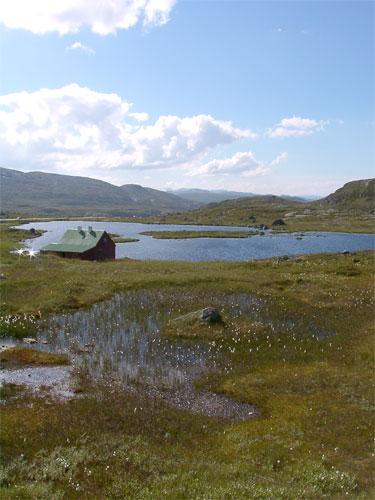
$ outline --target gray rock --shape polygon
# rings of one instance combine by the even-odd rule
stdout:
[[[23,338],[23,342],[30,344],[34,344],[37,343],[37,340],[33,338]]]
[[[206,324],[222,323],[222,319],[220,314],[216,308],[210,307],[206,307],[206,308],[189,313],[178,317],[173,320],[173,322],[178,323],[203,323],[201,324],[208,323]]]
[[[220,313],[215,308],[211,307],[206,307],[208,308],[203,309],[201,313],[201,319],[208,322],[213,323],[221,322],[222,320]]]
[[[281,219],[275,219],[277,220],[273,221],[272,225],[275,226],[287,225],[286,224],[284,220],[280,218]]]

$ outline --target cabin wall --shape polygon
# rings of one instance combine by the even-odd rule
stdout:
[[[111,239],[107,233],[104,233],[103,237],[101,239],[98,243],[97,247],[94,249],[96,252],[97,257],[96,260],[110,260],[115,259],[115,250],[116,246],[112,239]]]
[[[116,246],[112,239],[108,235],[106,232],[103,236],[99,241],[96,247],[89,250],[85,252],[80,253],[74,252],[64,252],[44,251],[40,252],[43,253],[71,259],[78,259],[92,261],[98,261],[111,260],[115,259],[115,250]]]

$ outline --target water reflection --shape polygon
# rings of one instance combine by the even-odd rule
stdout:
[[[134,391],[140,390],[150,396],[160,398],[169,404],[198,413],[239,421],[256,415],[257,411],[252,405],[234,401],[224,396],[205,391],[197,392],[194,388],[194,379],[207,373],[229,373],[233,370],[245,366],[248,371],[253,362],[253,356],[258,356],[272,346],[284,344],[283,339],[293,340],[290,346],[291,353],[297,350],[306,352],[311,343],[322,342],[333,334],[326,325],[322,330],[317,317],[313,320],[277,307],[269,300],[245,293],[203,292],[149,290],[151,291],[134,291],[114,296],[111,300],[96,304],[89,309],[49,317],[39,332],[37,348],[53,352],[68,352],[74,366],[95,382],[104,382]],[[162,336],[161,332],[170,319],[209,305],[215,307],[223,313],[227,327],[225,337],[211,341],[175,339],[171,340]],[[4,380],[13,380],[16,375],[22,378],[24,370],[19,374],[10,372],[2,374]],[[43,376],[56,376],[52,369],[44,369]],[[69,385],[65,380],[59,391],[66,391]],[[29,378],[33,369],[29,368],[26,373]],[[288,351],[282,350],[282,356],[286,356]],[[5,345],[8,339],[2,339]],[[31,385],[35,377],[31,376]]]
[[[52,351],[69,351],[73,354],[76,364],[94,378],[114,376],[126,383],[135,382],[150,385],[173,387],[185,384],[204,369],[220,368],[222,358],[220,345],[214,347],[210,342],[194,342],[167,340],[160,335],[161,327],[174,315],[179,315],[175,304],[168,303],[168,297],[156,292],[140,292],[114,296],[112,300],[97,304],[88,310],[54,316],[50,317],[45,328],[40,333],[38,338],[43,348]],[[239,307],[233,299],[235,309]]]

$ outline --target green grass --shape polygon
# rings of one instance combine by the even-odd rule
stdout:
[[[232,357],[235,369],[228,375],[209,375],[196,382],[199,387],[211,389],[257,405],[261,413],[260,417],[239,423],[231,423],[168,408],[153,400],[122,393],[113,387],[87,387],[77,399],[50,405],[51,401],[25,393],[22,399],[11,396],[1,408],[0,440],[3,468],[0,474],[1,494],[6,498],[77,498],[184,499],[223,498],[227,499],[374,498],[373,410],[374,256],[373,252],[358,252],[354,260],[352,255],[314,255],[285,260],[275,259],[253,262],[227,263],[140,262],[127,260],[101,263],[66,260],[53,257],[20,260],[8,252],[17,245],[17,235],[2,224],[2,271],[7,279],[1,282],[3,314],[40,314],[43,318],[50,312],[86,307],[115,293],[135,289],[160,289],[174,297],[186,289],[193,298],[220,302],[225,295],[238,292],[256,295],[267,304],[264,315],[273,321],[237,319],[230,321],[223,315],[227,328],[215,336],[210,329],[200,330],[195,336],[227,343],[233,350]],[[307,333],[311,323],[328,335],[319,341]],[[191,305],[181,303],[181,315]],[[290,319],[295,320],[295,328],[287,327]]]
[[[143,235],[151,236],[156,239],[180,239],[203,238],[248,238],[258,233],[254,233],[237,231],[190,231],[184,230],[182,231],[147,231],[140,233]]]
[[[0,354],[0,364],[4,369],[10,365],[15,366],[24,366],[47,365],[65,365],[69,363],[67,355],[46,352],[28,348],[15,347],[4,350]]]
[[[130,243],[137,242],[140,240],[136,238],[135,238],[117,237],[119,238],[115,238],[114,241],[116,243]]]
[[[138,242],[139,240],[140,239],[134,238],[121,237],[120,235],[114,233],[110,233],[109,235],[114,242],[117,243],[127,243]]]
[[[291,232],[312,231],[364,232],[373,233],[375,226],[375,218],[372,210],[349,209],[325,206],[320,206],[318,202],[308,203],[298,202],[270,196],[223,201],[220,203],[208,205],[198,209],[187,212],[145,218],[144,221],[165,224],[222,225],[235,226],[251,226],[265,224],[271,227],[274,221],[281,218],[285,221],[286,226],[274,226],[273,229]]]

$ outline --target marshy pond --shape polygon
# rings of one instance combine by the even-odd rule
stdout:
[[[216,261],[214,260],[235,261],[261,259],[287,255],[311,254],[315,253],[369,250],[374,248],[375,238],[373,234],[338,233],[332,232],[284,233],[265,231],[263,235],[254,235],[248,238],[207,238],[181,239],[156,239],[141,233],[149,231],[248,231],[250,235],[255,232],[253,228],[226,226],[206,226],[151,224],[93,221],[62,221],[34,222],[17,227],[27,229],[33,228],[47,230],[41,237],[26,241],[27,246],[37,251],[45,245],[59,241],[66,230],[80,226],[84,228],[90,225],[99,230],[105,230],[109,233],[117,234],[125,238],[132,238],[140,241],[129,243],[116,243],[116,258],[128,258],[144,260]]]
[[[306,343],[320,343],[331,336],[331,332],[320,329],[318,325],[310,322],[305,325],[301,318],[273,314],[274,307],[264,299],[247,294],[231,294],[217,293],[213,295],[191,293],[187,291],[151,291],[129,292],[115,296],[110,300],[96,304],[89,309],[49,316],[40,326],[36,343],[30,347],[55,353],[67,353],[72,363],[70,367],[45,367],[14,369],[3,368],[0,372],[0,381],[11,383],[22,384],[39,391],[47,387],[58,397],[75,397],[72,388],[74,378],[82,377],[91,384],[101,384],[112,390],[124,390],[159,399],[175,407],[206,415],[238,421],[257,416],[257,411],[255,407],[209,391],[195,389],[195,382],[208,376],[226,374],[252,364],[253,355],[259,355],[259,350],[267,349],[284,338],[293,337],[297,331],[304,331],[303,335],[295,340],[298,349],[306,349]],[[213,305],[222,313],[228,328],[226,335],[208,340],[177,338],[164,335],[171,320],[203,305]],[[24,342],[4,337],[0,343],[4,346],[17,344],[28,347]]]

